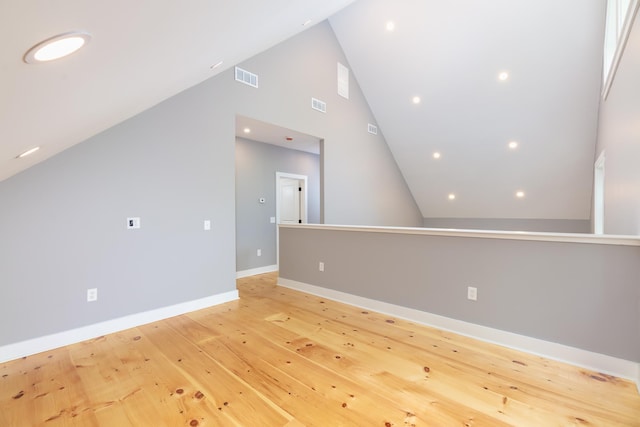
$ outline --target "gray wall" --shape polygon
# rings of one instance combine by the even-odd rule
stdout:
[[[546,219],[518,219],[512,218],[502,219],[480,218],[424,218],[423,226],[427,228],[445,228],[464,229],[487,230],[521,231],[538,232],[575,233],[591,233],[591,224],[589,220]]]
[[[638,287],[640,247],[576,243],[492,239],[290,228],[280,228],[280,277],[440,315],[447,317],[633,361],[640,362],[640,291]],[[478,288],[478,300],[474,302],[466,299],[467,285]],[[318,272],[318,261],[325,262],[325,272]]]
[[[640,71],[640,19],[636,17],[630,37],[607,99],[601,103],[599,123],[598,142],[594,158],[594,162],[604,148],[606,153],[605,170],[605,215],[604,233],[640,235],[640,85],[639,81]]]
[[[319,155],[270,145],[241,138],[236,138],[236,271],[242,271],[276,264],[276,224],[270,223],[270,217],[276,217],[276,172],[285,172],[307,176],[308,223],[320,223],[320,162]],[[262,251],[262,256],[258,258],[256,251],[259,247]],[[265,198],[265,204],[258,203],[261,197]]]
[[[6,344],[233,290],[235,277],[234,262],[233,115],[227,114],[227,120],[210,121],[211,116],[225,117],[224,111],[211,101],[211,93],[201,90],[189,90],[52,158],[0,183],[0,325],[0,345]],[[126,219],[130,216],[141,216],[141,230],[126,230]],[[86,288],[98,287],[98,302],[86,303]],[[202,227],[205,219],[212,220],[212,230],[206,233]]]
[[[381,133],[374,135],[367,133],[367,123],[377,124],[351,71],[350,76],[350,100],[337,95],[337,62],[349,65],[328,22],[323,23],[242,64],[243,69],[259,74],[260,90],[244,86],[234,92],[240,115],[294,130],[323,139],[324,223],[340,224],[422,226],[422,216]],[[311,97],[325,101],[327,105],[326,115],[311,109]]]
[[[242,64],[243,68],[260,75],[260,90],[235,82],[231,69],[156,106],[0,184],[0,324],[12,326],[0,328],[0,346],[117,317],[234,290],[235,286],[235,198],[234,194],[235,116],[239,114],[325,138],[325,214],[327,221],[343,223],[421,225],[422,219],[383,138],[366,133],[366,123],[374,120],[353,79],[350,101],[336,95],[336,61],[348,65],[328,24],[324,22]],[[125,218],[140,215],[143,227],[136,231],[125,231]],[[328,102],[326,115],[310,109],[311,95]],[[86,288],[98,287],[99,301],[86,303]],[[212,231],[202,231],[204,219],[212,219]]]

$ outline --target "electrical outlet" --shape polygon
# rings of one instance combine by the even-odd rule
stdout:
[[[204,220],[204,230],[207,231],[211,230],[211,221],[209,220]]]
[[[324,262],[319,262],[319,270],[320,272],[324,272]]]
[[[261,249],[257,249],[257,256],[260,257],[261,255]]]
[[[270,216],[270,223],[275,224],[276,220],[276,218],[272,216],[271,218]]]
[[[87,289],[87,302],[90,302],[97,301],[98,295],[97,291],[98,292],[97,288],[89,288],[91,289]]]
[[[467,294],[467,298],[470,300],[476,301],[477,299],[477,289],[478,288],[469,286],[468,289]]]

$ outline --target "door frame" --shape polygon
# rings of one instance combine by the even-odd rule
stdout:
[[[296,179],[303,182],[301,186],[302,190],[300,195],[301,199],[300,198],[302,223],[305,224],[308,222],[308,218],[307,214],[308,210],[308,202],[307,191],[308,175],[303,175],[276,171],[275,181],[276,201],[276,263],[279,267],[279,235],[280,213],[280,188],[281,178],[290,179]]]

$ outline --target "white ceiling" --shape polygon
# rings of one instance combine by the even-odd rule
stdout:
[[[590,215],[591,189],[599,100],[605,0],[465,0],[447,1],[425,0],[368,0],[357,2],[329,19],[369,104],[424,217],[589,219]],[[511,151],[506,146],[511,139],[520,142],[519,149]],[[511,76],[501,83],[497,77],[505,69]],[[395,22],[395,31],[386,31],[387,21]],[[527,196],[518,200],[514,195],[521,188]],[[423,100],[418,106],[411,103],[413,95]],[[438,150],[442,156],[437,162],[431,155]],[[449,192],[457,194],[454,202],[448,199]]]
[[[236,135],[242,138],[290,149],[307,152],[314,154],[320,154],[320,138],[316,137],[268,123],[267,123],[243,116],[236,115]],[[248,128],[249,132],[245,132]]]
[[[387,141],[424,216],[431,217],[587,219],[590,215],[591,182],[598,112],[605,0],[443,0],[360,0],[331,17],[330,22]],[[305,29],[302,24],[309,18],[317,24],[354,0],[247,0],[240,2],[218,0],[162,1],[153,0],[92,2],[82,0],[46,1],[0,1],[0,181],[256,54]],[[27,49],[39,41],[74,28],[92,33],[91,46],[62,61],[27,66],[21,59]],[[14,157],[33,146],[43,147],[38,153],[20,160]],[[496,75],[504,69],[511,73],[507,82],[499,82]],[[520,141],[518,150],[507,150],[509,140]],[[392,33],[384,28],[390,19],[397,25]],[[527,192],[524,199],[514,198],[516,189]],[[415,94],[423,99],[418,106],[410,102]],[[432,151],[442,152],[442,159],[434,161]],[[224,60],[223,66],[212,70],[211,65]],[[452,191],[458,197],[452,202],[446,198]]]
[[[210,77],[304,30],[303,23],[310,19],[312,24],[320,22],[354,0],[191,0],[187,1],[129,0],[92,1],[80,0],[43,1],[37,0],[1,0],[0,8],[0,181],[7,178],[148,108],[173,95]],[[27,50],[40,41],[71,30],[83,30],[93,35],[88,47],[63,60],[33,65],[26,64],[21,60]],[[17,155],[35,146],[42,147],[35,155],[16,160]],[[210,68],[220,61],[225,61],[218,69]]]

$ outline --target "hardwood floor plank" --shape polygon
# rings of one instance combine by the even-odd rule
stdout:
[[[0,365],[0,427],[105,426],[243,426],[278,427],[323,426],[469,426],[640,426],[640,396],[632,382],[419,325],[411,322],[276,286],[276,274],[266,274],[238,280],[239,300]]]

